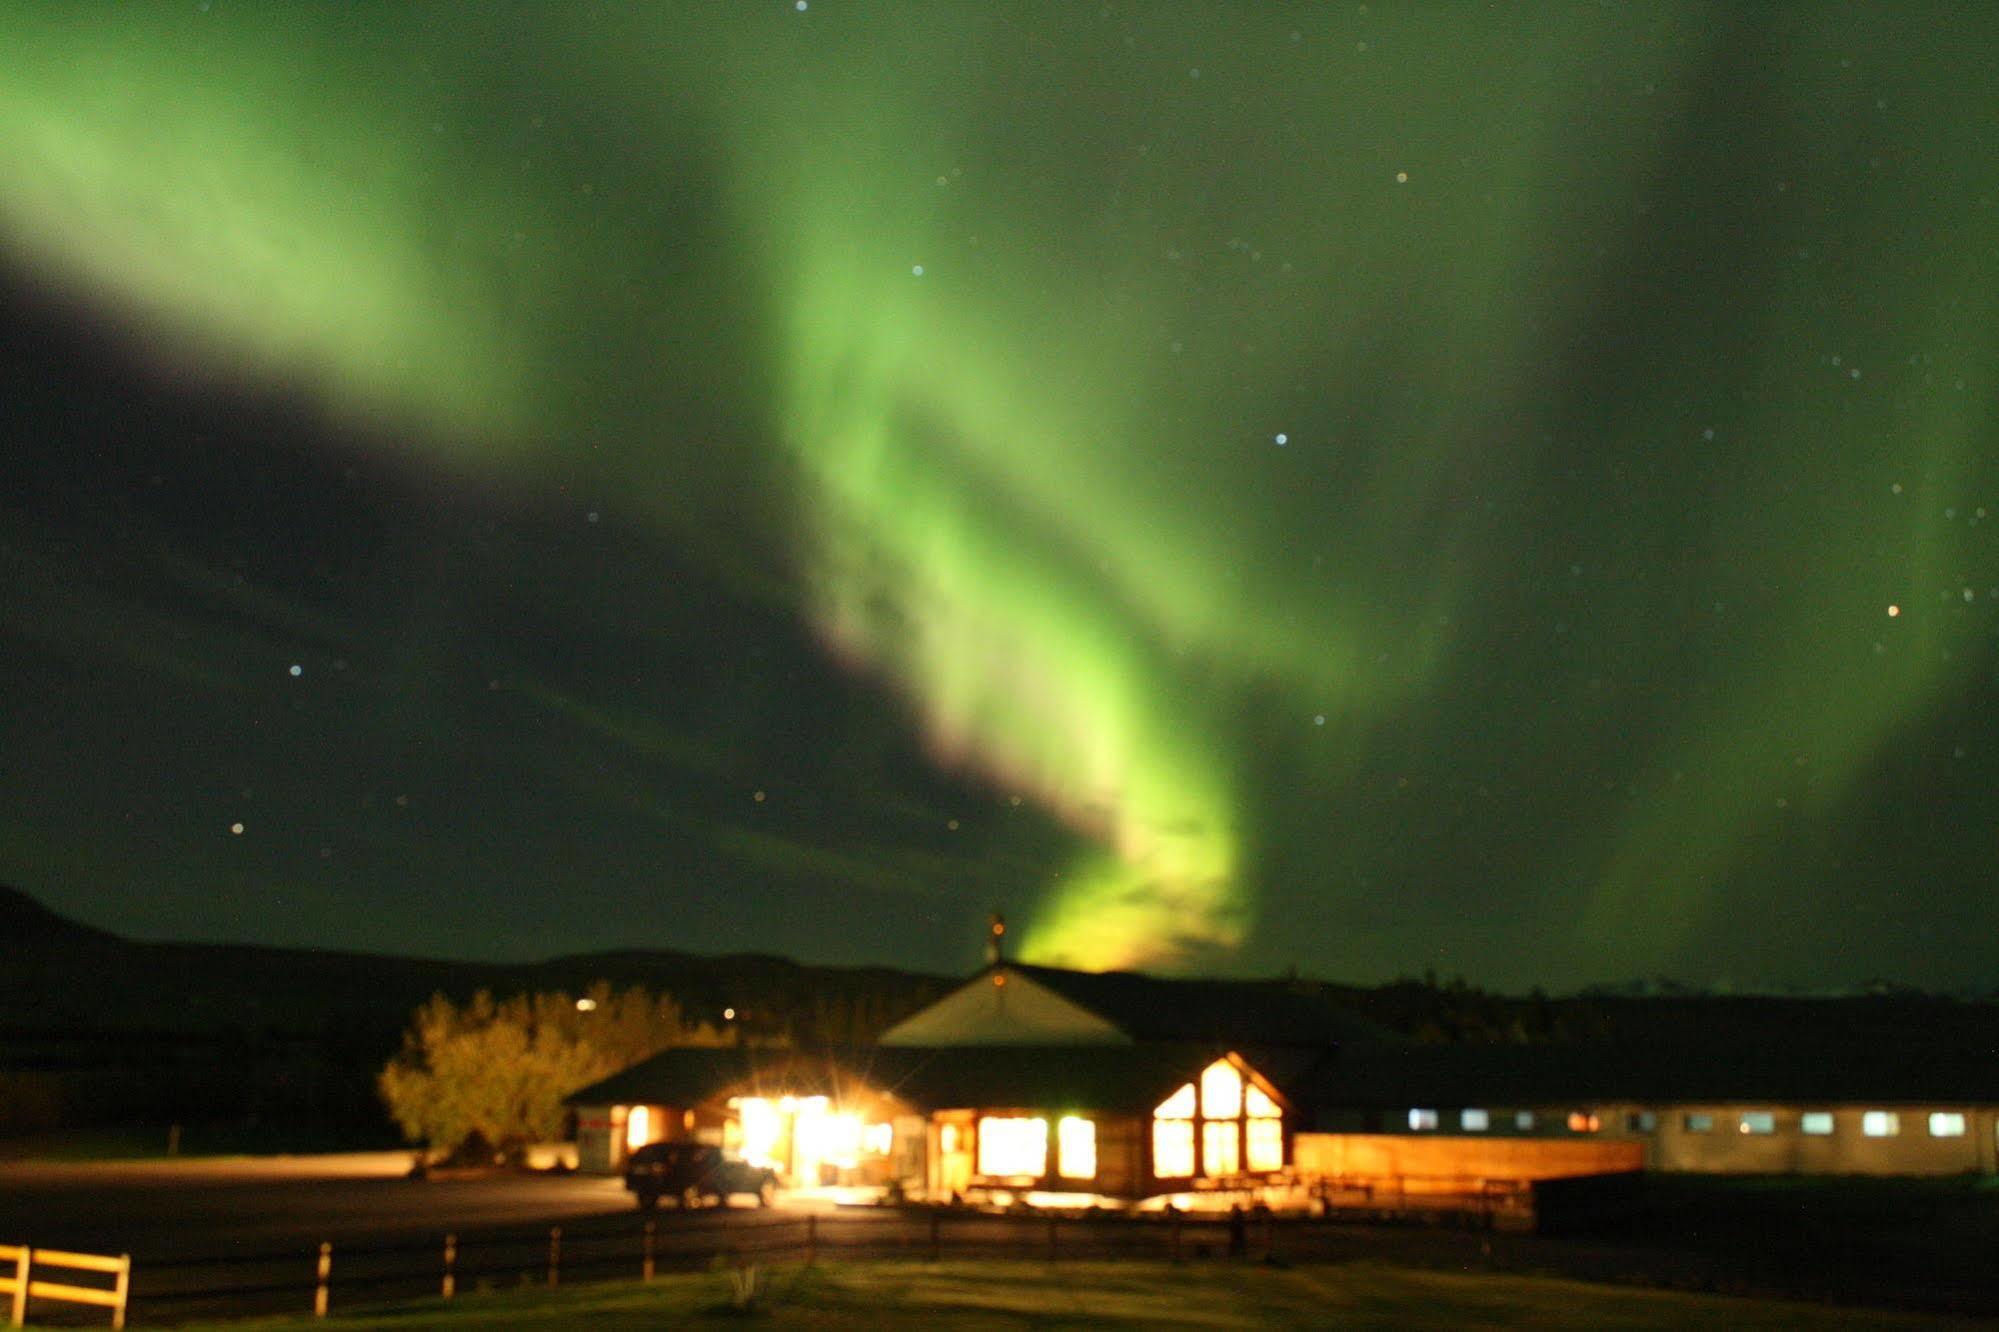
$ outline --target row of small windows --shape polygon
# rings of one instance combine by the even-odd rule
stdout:
[[[1463,1132],[1487,1132],[1495,1125],[1492,1114],[1488,1109],[1473,1107],[1458,1111],[1457,1126]],[[1438,1131],[1442,1122],[1438,1110],[1430,1108],[1410,1108],[1407,1120],[1410,1131]],[[1601,1129],[1601,1121],[1598,1115],[1587,1110],[1568,1113],[1564,1124],[1571,1133],[1594,1133]],[[1538,1123],[1535,1111],[1518,1110],[1502,1118],[1515,1132],[1532,1132]],[[1651,1111],[1637,1113],[1630,1117],[1628,1127],[1634,1131],[1651,1131],[1656,1125]]]
[[[1861,1114],[1861,1131],[1864,1137],[1881,1138],[1900,1136],[1903,1130],[1901,1113],[1887,1110],[1868,1110]],[[1962,1112],[1930,1112],[1927,1117],[1928,1135],[1935,1138],[1964,1137],[1967,1131],[1967,1119]],[[1774,1111],[1747,1111],[1736,1117],[1736,1131],[1744,1135],[1761,1136],[1774,1134],[1778,1127]],[[1803,1112],[1799,1118],[1799,1131],[1806,1136],[1829,1136],[1835,1132],[1836,1122],[1832,1111]],[[1706,1134],[1716,1131],[1716,1117],[1708,1113],[1688,1113],[1683,1120],[1684,1131],[1691,1134]]]
[[[1901,1115],[1896,1111],[1870,1110],[1861,1115],[1861,1132],[1868,1138],[1898,1137],[1902,1132]],[[1927,1115],[1929,1136],[1937,1138],[1963,1137],[1968,1130],[1964,1113],[1939,1111]],[[1777,1115],[1771,1111],[1746,1111],[1735,1117],[1735,1130],[1743,1135],[1762,1136],[1777,1133]],[[1828,1136],[1835,1132],[1835,1115],[1830,1111],[1813,1111],[1800,1114],[1799,1129],[1806,1136]],[[1494,1121],[1490,1110],[1474,1107],[1458,1111],[1457,1128],[1466,1133],[1491,1131]],[[1406,1116],[1409,1130],[1419,1132],[1438,1131],[1443,1120],[1435,1108],[1411,1108]],[[1595,1133],[1601,1130],[1601,1119],[1595,1112],[1571,1111],[1562,1123],[1571,1133]],[[1717,1116],[1706,1112],[1689,1112],[1683,1116],[1682,1129],[1691,1135],[1716,1132]],[[1646,1134],[1657,1129],[1657,1118],[1653,1111],[1634,1111],[1626,1116],[1626,1131]],[[1535,1112],[1523,1109],[1510,1114],[1511,1128],[1517,1132],[1532,1132],[1538,1123]]]

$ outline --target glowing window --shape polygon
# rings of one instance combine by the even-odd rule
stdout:
[[[1567,1128],[1574,1133],[1594,1133],[1600,1130],[1601,1124],[1599,1116],[1593,1112],[1573,1111],[1567,1117]]]
[[[985,1175],[1041,1177],[1047,1171],[1048,1122],[1041,1118],[980,1118],[978,1125],[978,1172]]]
[[[862,1144],[863,1126],[858,1115],[832,1111],[827,1097],[811,1097],[792,1101],[791,1138],[795,1170],[810,1178],[821,1163],[851,1169],[857,1164]]]
[[[1835,1125],[1834,1116],[1831,1112],[1807,1112],[1801,1115],[1800,1122],[1801,1132],[1806,1135],[1823,1136],[1833,1134]]]
[[[1712,1114],[1695,1112],[1684,1115],[1683,1125],[1685,1132],[1692,1134],[1705,1134],[1713,1131],[1713,1118]]]
[[[741,1139],[740,1150],[743,1158],[751,1164],[766,1168],[781,1168],[776,1153],[785,1133],[783,1113],[779,1105],[764,1097],[745,1097],[730,1102],[738,1111]]]
[[[956,1153],[959,1149],[959,1130],[956,1124],[943,1124],[940,1129],[940,1150],[944,1153]]]
[[[1202,1142],[1204,1174],[1210,1176],[1221,1176],[1239,1173],[1241,1166],[1238,1121],[1230,1120],[1204,1122],[1202,1126]]]
[[[1438,1110],[1426,1108],[1412,1108],[1408,1111],[1407,1120],[1409,1129],[1413,1131],[1424,1131],[1435,1130],[1439,1123]]]
[[[1642,1110],[1628,1113],[1626,1117],[1626,1130],[1633,1133],[1650,1133],[1656,1130],[1657,1124],[1656,1113],[1650,1110]]]
[[[1243,1081],[1237,1070],[1225,1060],[1218,1060],[1203,1071],[1200,1081],[1201,1114],[1204,1118],[1217,1120],[1235,1118],[1241,1115],[1243,1099]]]
[[[634,1149],[647,1144],[651,1141],[651,1116],[649,1107],[641,1105],[630,1107],[626,1122],[626,1147]]]
[[[1252,1083],[1245,1085],[1244,1102],[1245,1112],[1250,1116],[1256,1118],[1281,1118],[1282,1111],[1275,1101],[1260,1088]]]
[[[1952,1112],[1932,1112],[1928,1118],[1929,1134],[1933,1137],[1963,1137],[1966,1132],[1966,1118],[1962,1113]]]
[[[1738,1130],[1741,1134],[1760,1136],[1774,1134],[1776,1125],[1774,1113],[1766,1111],[1750,1111],[1742,1114],[1739,1119]]]
[[[1072,1179],[1093,1179],[1097,1173],[1096,1150],[1096,1125],[1090,1120],[1072,1116],[1062,1118],[1057,1125],[1058,1172],[1062,1177]]]
[[[1161,1103],[1155,1112],[1155,1117],[1162,1119],[1192,1119],[1195,1113],[1196,1095],[1194,1085],[1190,1083],[1185,1085]]]
[[[1194,1126],[1190,1119],[1157,1118],[1153,1125],[1153,1143],[1154,1173],[1158,1178],[1178,1178],[1191,1177],[1194,1172]]]
[[[863,1149],[871,1154],[885,1156],[891,1153],[893,1142],[893,1125],[888,1123],[877,1123],[866,1126],[863,1135]]]
[[[1898,1112],[1873,1110],[1864,1112],[1862,1118],[1862,1130],[1865,1137],[1890,1137],[1899,1135],[1900,1129]]]
[[[1469,1132],[1485,1132],[1490,1126],[1489,1112],[1482,1108],[1466,1108],[1459,1113],[1460,1129]]]
[[[1280,1170],[1283,1166],[1283,1137],[1281,1120],[1273,1118],[1252,1118],[1246,1122],[1246,1150],[1248,1170],[1260,1172]]]
[[[1516,1112],[1514,1118],[1514,1125],[1516,1130],[1522,1132],[1532,1131],[1535,1126],[1535,1116],[1532,1111],[1522,1110]]]

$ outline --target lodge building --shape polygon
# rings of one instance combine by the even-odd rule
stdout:
[[[982,972],[865,1046],[807,1052],[760,1046],[671,1049],[574,1094],[581,1168],[616,1172],[634,1146],[682,1136],[720,1144],[777,1169],[791,1187],[874,1189],[916,1199],[984,1198],[1064,1205],[1111,1201],[1294,1197],[1332,1180],[1509,1181],[1638,1170],[1762,1173],[1948,1174],[1999,1171],[1999,1051],[1967,1048],[1947,1056],[1821,1049],[1791,1041],[1782,1052],[1727,1052],[1693,1032],[1683,1045],[1417,1045],[1343,1010],[1308,983],[1157,979],[1026,965],[996,958]]]
[[[567,1098],[578,1110],[579,1162],[584,1169],[617,1170],[629,1149],[651,1140],[685,1135],[720,1143],[783,1172],[794,1186],[880,1187],[931,1200],[995,1194],[1130,1199],[1184,1192],[1265,1188],[1285,1180],[1302,1111],[1284,1088],[1342,1044],[1394,1038],[1313,995],[1280,984],[1161,980],[996,962],[964,985],[884,1033],[875,1046],[811,1053],[751,1047],[670,1050]]]

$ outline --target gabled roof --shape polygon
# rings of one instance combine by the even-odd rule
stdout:
[[[1132,1044],[1132,1038],[1111,1021],[1041,983],[1018,968],[991,968],[882,1032],[877,1043],[891,1047],[1008,1046],[1115,1046]]]
[[[1241,1045],[1320,1047],[1402,1042],[1402,1037],[1341,1007],[1307,982],[1159,978],[1131,972],[1085,972],[1006,961],[998,969],[1014,970],[1109,1021],[1135,1041],[1207,1041]]]
[[[846,1047],[810,1053],[769,1047],[673,1048],[563,1098],[574,1105],[648,1104],[686,1107],[727,1094],[824,1095],[847,1100],[868,1089],[886,1092],[921,1110],[1010,1108],[1143,1114],[1230,1050],[1228,1046],[1191,1042],[1151,1042],[1109,1047],[1052,1046]],[[1293,1048],[1235,1052],[1285,1099],[1294,1099],[1294,1078],[1316,1054]]]
[[[880,1049],[870,1079],[906,1100],[929,1109],[1032,1109],[1057,1113],[1073,1111],[1144,1114],[1228,1051],[1211,1045],[1154,1043],[1106,1047],[1020,1047],[992,1046]]]
[[[835,1095],[850,1078],[841,1061],[826,1053],[809,1053],[781,1047],[673,1047],[564,1097],[564,1103],[583,1105],[634,1104],[692,1106],[724,1094],[756,1094],[767,1087],[774,1094]]]

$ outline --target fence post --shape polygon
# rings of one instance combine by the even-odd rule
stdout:
[[[119,1259],[120,1265],[115,1274],[113,1293],[116,1302],[113,1306],[112,1325],[114,1332],[122,1332],[126,1324],[130,1287],[131,1259],[129,1253],[120,1255]]]
[[[643,1224],[643,1243],[642,1280],[650,1282],[655,1277],[655,1266],[656,1220],[649,1218]]]
[[[934,1208],[930,1211],[928,1225],[929,1233],[930,1261],[934,1263],[941,1261],[941,1224],[938,1212]]]
[[[16,1328],[24,1327],[32,1265],[30,1246],[22,1245],[17,1252],[11,1314],[11,1325]]]
[[[817,1218],[816,1213],[809,1213],[807,1219],[806,1260],[806,1265],[810,1266],[816,1264],[817,1246]]]
[[[552,1288],[558,1286],[562,1231],[560,1226],[552,1226],[550,1232],[547,1285]]]
[[[317,1281],[314,1302],[314,1316],[318,1318],[327,1317],[329,1302],[329,1286],[332,1255],[332,1243],[322,1242],[319,1248],[317,1267]]]
[[[447,1233],[444,1238],[443,1259],[443,1272],[441,1286],[441,1297],[448,1300],[455,1296],[455,1266],[457,1254],[456,1233]]]
[[[1057,1217],[1049,1216],[1047,1223],[1047,1258],[1052,1265],[1057,1259]]]

